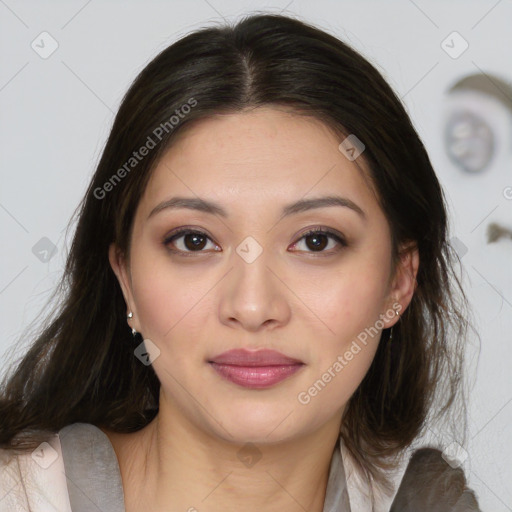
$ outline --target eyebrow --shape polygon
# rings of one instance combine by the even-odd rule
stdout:
[[[302,199],[287,205],[282,210],[281,217],[285,217],[295,214],[315,209],[327,207],[346,207],[356,212],[363,220],[367,220],[366,213],[355,203],[350,199],[339,196],[331,196],[333,195],[308,199]],[[220,205],[214,202],[199,198],[174,197],[158,204],[147,217],[149,218],[166,209],[190,209],[227,218],[229,214]]]

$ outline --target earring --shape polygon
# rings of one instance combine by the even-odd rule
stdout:
[[[127,315],[127,319],[129,319],[133,318],[133,313],[130,311]],[[132,335],[135,337],[137,333],[137,331],[133,328],[130,330],[132,331]]]
[[[389,345],[392,341],[393,337],[393,327],[395,326],[392,326],[390,330],[390,334],[389,336],[388,343]],[[395,316],[401,317],[400,316],[400,314],[398,310],[395,310]]]

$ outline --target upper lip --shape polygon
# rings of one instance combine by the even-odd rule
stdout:
[[[277,351],[268,349],[261,349],[256,351],[252,351],[245,349],[234,349],[222,353],[212,358],[209,362],[240,366],[268,366],[287,365],[304,364],[300,360],[287,356]]]

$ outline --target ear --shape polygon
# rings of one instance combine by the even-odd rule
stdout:
[[[400,247],[399,256],[399,261],[389,289],[388,297],[390,309],[395,309],[401,316],[410,303],[414,294],[417,284],[416,278],[419,266],[419,252],[415,241]],[[399,316],[395,316],[388,321],[386,327],[389,328],[399,320]]]
[[[128,322],[129,326],[139,331],[139,325],[137,313],[133,297],[130,272],[126,259],[115,243],[112,243],[109,247],[109,252],[108,254],[111,267],[117,278],[123,294],[127,307],[127,314],[132,311],[133,317]]]

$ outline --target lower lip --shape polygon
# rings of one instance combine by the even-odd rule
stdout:
[[[297,372],[303,365],[301,364],[259,367],[239,366],[211,362],[210,365],[223,377],[229,381],[244,387],[254,389],[261,389],[270,387],[284,380]]]

